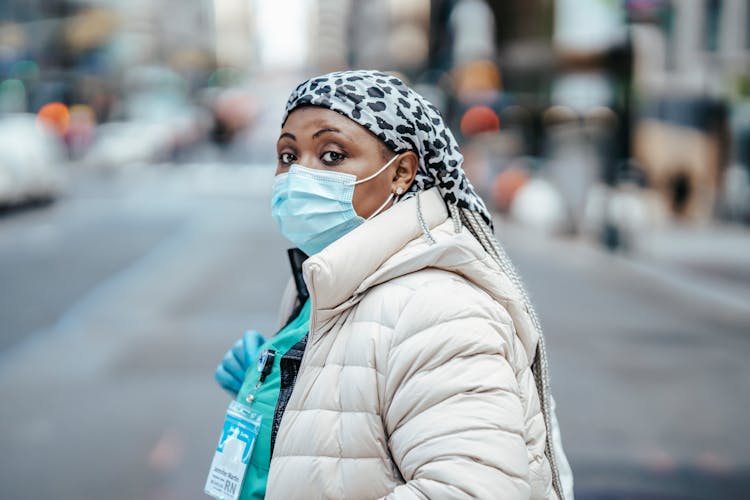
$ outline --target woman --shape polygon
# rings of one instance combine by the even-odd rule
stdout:
[[[281,311],[287,325],[266,343],[257,331],[248,333],[227,354],[217,371],[218,381],[264,418],[242,488],[242,498],[294,499],[299,498],[555,498],[570,497],[572,478],[557,438],[541,330],[521,283],[493,234],[490,214],[464,175],[460,150],[436,108],[393,76],[377,71],[346,71],[316,77],[299,85],[289,98],[278,144],[278,161],[271,210],[283,234],[305,254],[290,252],[294,278]],[[265,360],[255,370],[253,361],[261,351]]]

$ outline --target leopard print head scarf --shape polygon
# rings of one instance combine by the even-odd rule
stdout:
[[[418,173],[410,189],[398,199],[402,200],[413,196],[418,192],[437,186],[443,198],[447,204],[475,212],[491,227],[492,223],[490,214],[483,201],[475,191],[462,169],[463,157],[453,135],[446,125],[438,109],[396,77],[379,71],[358,70],[336,72],[312,78],[302,83],[293,91],[288,100],[282,124],[293,110],[303,105],[314,105],[324,107],[340,113],[366,128],[384,142],[386,146],[396,153],[413,150],[419,157]]]

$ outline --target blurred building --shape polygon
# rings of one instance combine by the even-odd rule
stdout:
[[[561,193],[573,219],[579,217],[591,187],[601,182],[614,189],[622,178],[638,174],[640,182],[657,189],[667,209],[689,220],[709,220],[722,206],[742,206],[744,190],[733,190],[727,182],[750,178],[750,9],[747,0],[262,0],[5,0],[0,6],[0,112],[37,112],[51,102],[88,107],[75,116],[95,116],[95,123],[135,118],[161,108],[164,116],[198,103],[209,110],[222,92],[239,89],[261,71],[314,73],[349,68],[379,68],[399,73],[437,105],[468,148],[480,133],[482,147],[493,153],[468,155],[483,159],[476,187],[488,194],[496,178],[510,166],[527,165],[530,175],[545,174]],[[217,114],[240,115],[242,108],[229,98]]]
[[[309,53],[309,65],[321,72],[327,72],[343,69],[348,66],[348,61],[350,42],[350,26],[352,26],[352,0],[316,0],[311,7],[309,21],[309,44],[311,49]],[[385,18],[384,14],[376,12],[376,16],[371,20],[377,27],[378,17]],[[367,33],[366,26],[361,26],[364,32]],[[381,31],[376,34],[382,35]]]
[[[722,203],[725,170],[732,163],[740,163],[739,168],[748,169],[748,151],[743,151],[740,138],[747,134],[747,106],[748,94],[741,86],[750,73],[750,8],[745,0],[696,0],[692,1],[674,1],[628,2],[634,53],[634,91],[638,96],[640,118],[633,131],[633,154],[646,173],[650,184],[661,192],[666,203],[675,214],[689,220],[704,221],[712,218]]]
[[[353,67],[372,69],[376,68],[397,71],[413,77],[424,71],[428,55],[430,0],[311,0],[309,19],[309,66],[320,73]]]
[[[213,12],[213,30],[208,30],[215,33],[215,51],[217,66],[238,68],[244,71],[254,67],[258,61],[258,45],[256,41],[257,31],[254,4],[245,0],[213,0],[211,8]]]
[[[665,211],[685,221],[707,221],[728,211],[722,207],[739,204],[750,205],[750,200],[730,201],[733,190],[727,179],[748,179],[747,131],[749,126],[746,84],[750,70],[749,8],[746,0],[629,0],[621,2],[603,2],[596,0],[559,0],[555,3],[554,44],[559,60],[551,88],[551,104],[562,106],[570,112],[572,123],[589,124],[591,115],[609,109],[615,113],[614,120],[605,120],[597,130],[599,153],[590,157],[598,163],[604,181],[611,186],[635,178],[658,192]]]
[[[58,101],[67,105],[84,104],[93,107],[100,122],[112,118],[111,113],[117,113],[117,103],[124,90],[121,84],[131,69],[146,66],[167,67],[183,76],[189,84],[209,73],[215,67],[213,5],[210,0],[179,1],[175,0],[113,2],[102,0],[85,0],[27,1],[9,0],[0,4],[0,79],[18,79],[24,86],[23,102],[16,102],[16,111],[36,112],[46,103]]]

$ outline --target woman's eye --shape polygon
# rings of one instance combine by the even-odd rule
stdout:
[[[334,165],[338,164],[346,158],[343,154],[333,151],[327,151],[321,156],[321,160],[327,165]]]
[[[296,159],[295,155],[294,155],[290,153],[281,153],[278,158],[278,159],[281,164],[288,165],[294,162]]]

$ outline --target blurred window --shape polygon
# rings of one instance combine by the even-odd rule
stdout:
[[[704,46],[706,50],[713,51],[717,51],[719,44],[719,38],[720,24],[722,5],[722,0],[708,0],[705,5],[704,28]]]
[[[674,71],[676,68],[676,59],[675,55],[676,51],[675,24],[675,9],[672,4],[666,3],[657,18],[657,23],[661,30],[662,30],[667,41],[667,52],[665,60],[666,64],[664,69],[668,71]]]
[[[18,22],[30,22],[45,19],[63,17],[71,15],[77,9],[76,2],[69,0],[2,0],[0,3],[0,21],[12,20]]]

